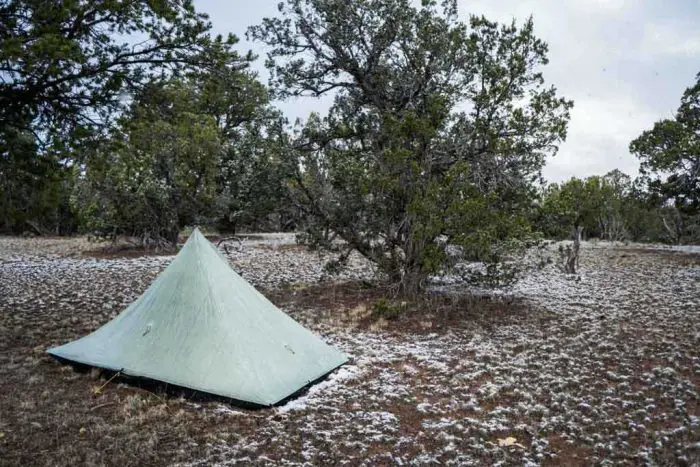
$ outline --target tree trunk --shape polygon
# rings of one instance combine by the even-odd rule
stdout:
[[[582,237],[582,233],[583,229],[580,225],[575,225],[573,232],[573,240],[574,242],[573,247],[574,257],[575,255],[576,268],[579,268],[580,264],[579,262],[580,258],[580,246]]]
[[[576,274],[577,270],[579,266],[579,256],[582,232],[582,228],[578,223],[573,226],[572,232],[572,236],[573,244],[571,248],[568,252],[567,259],[565,265],[565,271],[570,274]]]
[[[165,240],[173,247],[171,248],[176,248],[178,243],[179,235],[179,230],[178,228],[174,228],[167,231]]]
[[[418,295],[423,291],[425,279],[425,276],[419,268],[411,267],[406,266],[401,272],[400,276],[396,281],[398,284],[399,289],[398,290],[399,294],[409,297],[414,297]]]
[[[680,245],[682,242],[684,229],[684,225],[683,218],[679,209],[676,209],[676,225],[677,241],[677,245]]]
[[[679,210],[676,208],[674,208],[675,218],[672,226],[668,223],[666,216],[661,212],[661,218],[663,225],[666,230],[669,237],[672,242],[680,245],[682,240],[683,230],[683,220]]]
[[[422,258],[423,254],[422,247],[422,243],[409,240],[404,243],[403,249],[403,258],[395,258],[393,262],[399,266],[395,269],[401,270],[401,277],[399,283],[401,293],[409,297],[414,297],[420,294],[424,289],[426,275],[422,267]]]

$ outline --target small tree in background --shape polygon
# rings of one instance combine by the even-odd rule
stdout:
[[[630,151],[641,160],[640,172],[647,178],[649,190],[661,203],[660,215],[669,239],[674,242],[693,241],[700,239],[700,73],[697,74],[695,84],[685,90],[675,118],[658,121],[651,130],[647,130],[630,143]]]
[[[193,112],[189,95],[190,89],[181,82],[174,81],[162,86],[154,86],[137,98],[129,113],[121,118],[109,141],[89,157],[80,187],[75,198],[90,231],[103,233],[112,236],[123,234],[141,238],[145,244],[164,241],[174,245],[181,229],[212,213],[216,192],[215,179],[221,153],[221,144],[214,118]]]
[[[279,162],[281,117],[268,106],[267,90],[248,72],[223,63],[215,72],[194,74],[186,78],[155,82],[136,95],[131,108],[119,119],[108,140],[88,157],[74,198],[88,230],[114,236],[122,234],[141,238],[143,243],[174,244],[181,229],[194,224],[217,225],[224,228],[239,224],[247,225],[280,209],[284,182]]]

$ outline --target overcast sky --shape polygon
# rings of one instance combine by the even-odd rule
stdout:
[[[605,173],[615,168],[636,176],[638,163],[628,150],[629,142],[659,119],[673,117],[683,91],[693,83],[695,75],[700,71],[700,0],[641,0],[532,0],[459,0],[460,15],[465,21],[469,14],[484,14],[488,19],[509,22],[514,18],[520,22],[533,15],[536,35],[548,42],[550,63],[543,71],[546,82],[557,87],[561,95],[574,100],[575,104],[569,126],[568,137],[557,155],[549,161],[544,170],[545,177],[551,181]],[[209,13],[216,33],[235,33],[241,40],[241,50],[251,49],[260,56],[255,66],[265,81],[268,77],[263,65],[265,50],[260,44],[247,42],[244,37],[247,26],[259,23],[264,16],[276,16],[278,0],[235,1],[195,0],[198,10]],[[324,111],[329,103],[307,99],[294,102],[284,102],[279,105],[290,120],[307,117],[312,110]]]

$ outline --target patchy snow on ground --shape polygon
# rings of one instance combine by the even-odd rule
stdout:
[[[700,453],[700,256],[689,250],[584,243],[579,274],[567,277],[551,266],[533,272],[509,290],[493,293],[525,299],[534,309],[501,326],[466,326],[432,334],[368,331],[316,320],[320,309],[284,309],[294,317],[350,356],[351,361],[282,406],[251,411],[219,402],[170,401],[133,399],[123,409],[122,386],[103,396],[118,405],[97,414],[73,401],[62,409],[89,413],[88,435],[95,436],[94,424],[101,426],[101,437],[81,447],[78,426],[65,426],[71,420],[48,421],[49,403],[29,380],[64,379],[64,384],[79,384],[87,376],[56,371],[57,363],[47,358],[24,366],[34,348],[42,349],[81,336],[113,316],[140,294],[173,257],[97,259],[61,254],[60,248],[22,250],[20,239],[0,239],[0,376],[23,389],[0,405],[1,448],[15,453],[28,443],[15,437],[32,421],[64,435],[53,449],[68,450],[78,458],[110,463],[109,455],[90,451],[92,445],[121,443],[115,423],[132,423],[144,439],[133,455],[147,461],[146,449],[154,450],[161,460],[180,465],[282,464],[401,465],[427,464],[550,465],[612,464],[699,465]],[[323,280],[322,259],[315,253],[258,242],[229,255],[234,268],[255,285],[273,286],[290,282],[317,282]],[[345,278],[370,278],[373,272],[358,258]],[[53,458],[47,448],[46,462],[64,465],[65,453]],[[169,421],[191,427],[182,435],[169,425]],[[468,285],[453,285],[452,292],[469,293]],[[26,335],[27,326],[38,326],[36,334]],[[64,437],[76,436],[76,442],[65,443]],[[57,388],[53,398],[63,397]]]

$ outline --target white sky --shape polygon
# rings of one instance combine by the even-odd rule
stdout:
[[[629,142],[659,119],[673,117],[683,91],[693,83],[695,75],[700,71],[700,0],[539,0],[459,0],[460,15],[465,21],[469,14],[483,14],[489,19],[508,23],[514,18],[520,22],[533,15],[536,35],[549,44],[549,65],[543,69],[546,82],[557,86],[559,94],[575,101],[567,139],[556,156],[550,160],[544,170],[545,177],[551,181],[605,173],[616,168],[634,176],[637,172],[638,162],[628,151]],[[197,9],[210,15],[216,33],[233,33],[241,39],[241,50],[251,49],[260,56],[255,66],[264,82],[268,75],[264,68],[265,50],[261,44],[245,41],[245,30],[249,25],[258,24],[264,16],[277,16],[277,0],[238,1],[196,0]],[[305,119],[312,110],[324,112],[330,102],[310,99],[283,102],[278,105],[292,122],[296,118]]]

